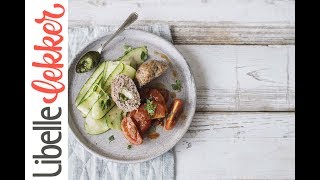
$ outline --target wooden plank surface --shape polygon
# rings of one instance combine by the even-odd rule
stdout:
[[[90,25],[94,24],[105,25],[113,25],[118,26],[130,13],[135,11],[140,14],[139,21],[134,24],[139,25],[152,24],[159,23],[171,25],[173,39],[175,44],[185,44],[240,45],[291,45],[295,43],[295,25],[294,4],[294,0],[258,0],[254,1],[244,0],[190,0],[186,1],[180,0],[140,0],[136,1],[126,0],[73,0],[69,2],[69,25],[71,26],[79,24],[84,25]]]
[[[291,45],[285,46],[226,46],[192,45],[175,45],[183,55],[191,67],[194,74],[197,88],[197,111],[294,111],[295,107],[295,47]]]
[[[218,22],[222,21],[245,22],[283,22],[294,23],[295,19],[295,0],[210,0],[138,0],[69,0],[69,20],[84,21],[100,24],[109,24],[121,22],[132,12],[137,11],[140,15],[139,20],[151,20],[174,21],[185,21]]]
[[[219,179],[294,179],[295,169],[295,116],[293,112],[274,112],[270,113],[256,112],[236,112],[197,112],[189,130],[182,139],[175,147],[176,157],[176,179],[181,180],[202,179],[200,180]]]
[[[101,0],[69,0],[69,25],[119,25],[131,12],[136,11],[140,16],[136,26],[158,23],[170,25],[175,45],[185,58],[192,68],[196,80],[197,92],[197,111],[190,128],[181,141],[175,146],[176,156],[176,180],[239,179],[295,179],[295,117],[294,112],[273,112],[277,111],[295,111],[295,0],[206,0]],[[247,112],[249,111],[273,111],[271,112]],[[226,111],[243,111],[241,112],[224,112]]]
[[[242,23],[222,22],[216,23],[182,22],[167,22],[167,24],[170,24],[173,38],[175,44],[195,44],[218,45],[284,45],[295,44],[295,30],[294,25],[283,23]]]
[[[169,24],[172,33],[173,43],[178,44],[215,45],[291,45],[295,44],[295,26],[285,23],[246,23],[224,22],[206,22],[184,21],[179,22],[169,21],[139,21],[134,24],[131,27],[135,28],[136,27],[152,25],[157,24]],[[91,25],[84,22],[70,21],[69,26],[73,27],[78,26]],[[119,25],[114,25],[114,32]]]

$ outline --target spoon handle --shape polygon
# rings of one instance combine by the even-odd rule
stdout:
[[[112,36],[98,49],[98,51],[100,54],[105,47],[112,39],[125,30],[125,28],[129,26],[131,24],[138,19],[138,14],[136,12],[132,12],[134,13],[131,13],[125,21]]]

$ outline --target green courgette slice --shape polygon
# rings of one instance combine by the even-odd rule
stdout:
[[[95,103],[97,102],[101,95],[100,96],[99,92],[92,92],[90,96],[80,103],[77,107],[81,112],[84,118],[85,117],[86,117]]]
[[[121,123],[123,111],[115,105],[106,115],[106,120],[109,128],[116,130],[121,130]]]
[[[85,131],[89,134],[95,135],[103,133],[110,129],[107,124],[106,119],[107,116],[102,117],[104,118],[98,119],[94,119],[92,116],[92,111],[90,111],[85,120],[84,127],[85,127]]]
[[[85,96],[86,94],[93,85],[94,84],[100,81],[99,77],[102,78],[102,73],[106,64],[106,62],[104,62],[99,65],[99,66],[93,73],[91,76],[82,87],[78,94],[76,98],[75,105],[78,106]]]
[[[148,54],[148,50],[146,46],[142,46],[142,47],[135,48],[133,49],[123,56],[119,58],[119,61],[136,69],[147,59]]]
[[[115,104],[112,100],[108,95],[102,95],[94,104],[92,107],[91,112],[92,110],[92,118],[97,119],[99,119],[103,117]]]
[[[112,81],[115,77],[115,76],[119,74],[123,71],[124,67],[124,64],[123,63],[119,63],[115,69],[113,71],[108,77],[105,82],[103,88],[103,90],[107,90],[110,85],[111,85]]]

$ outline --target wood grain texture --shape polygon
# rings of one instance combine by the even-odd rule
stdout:
[[[173,39],[175,44],[182,44],[231,45],[290,45],[295,44],[295,27],[294,4],[294,0],[258,0],[254,1],[246,0],[191,0],[187,1],[179,0],[140,0],[136,1],[126,0],[74,0],[69,3],[69,25],[72,26],[80,24],[85,25],[95,24],[104,25],[113,25],[118,26],[131,12],[135,11],[140,14],[139,20],[135,25],[140,25],[160,23],[171,25]]]
[[[173,39],[175,44],[196,44],[219,45],[284,45],[295,44],[295,29],[293,25],[282,23],[232,23],[230,22],[210,23],[182,22],[168,22],[168,24],[171,24],[171,28]]]
[[[222,21],[245,22],[285,22],[294,23],[295,19],[295,0],[210,0],[139,0],[69,0],[69,20],[78,20],[101,24],[109,24],[118,23],[124,20],[130,13],[134,11],[140,14],[139,20],[151,20],[174,21],[187,21],[218,22]]]
[[[174,45],[175,44],[187,44],[210,45],[291,45],[295,44],[295,26],[285,23],[246,23],[224,22],[206,22],[184,21],[180,22],[168,21],[139,21],[130,27],[138,27],[151,25],[158,24],[166,24],[170,25]],[[68,25],[72,27],[78,26],[91,25],[84,22],[79,22],[73,21]],[[120,25],[114,25],[115,30]]]
[[[197,111],[295,111],[295,47],[290,45],[288,46],[219,46],[197,45],[175,45],[183,55],[191,67],[194,75],[197,89]]]
[[[252,112],[233,113],[229,112],[197,112],[189,130],[182,139],[175,147],[177,163],[176,168],[176,179],[181,180],[202,179],[200,180],[219,179],[295,179],[295,116],[293,112],[274,112],[270,113]]]

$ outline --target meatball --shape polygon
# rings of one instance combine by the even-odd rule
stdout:
[[[138,92],[137,88],[135,84],[131,78],[125,75],[117,75],[113,80],[111,84],[111,97],[118,107],[126,112],[128,112],[132,111],[136,109],[140,106],[140,96]]]
[[[140,87],[145,85],[157,77],[158,77],[165,72],[168,68],[168,64],[164,62],[153,60],[149,60],[140,65],[140,66],[136,72],[136,79]]]

